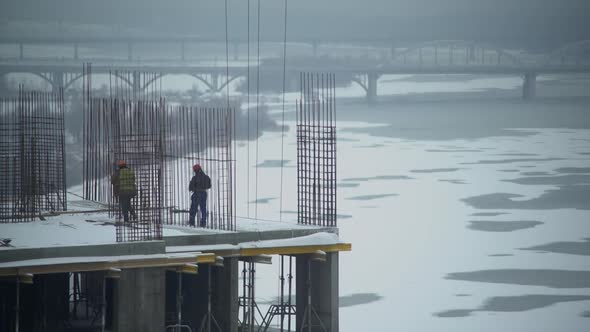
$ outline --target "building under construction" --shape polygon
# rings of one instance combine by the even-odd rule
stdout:
[[[64,170],[63,97],[55,93],[44,95],[21,92],[16,99],[0,100],[0,114],[3,124],[0,166],[14,181],[0,180],[0,331],[331,331],[338,332],[338,277],[339,252],[351,250],[351,245],[339,239],[336,215],[336,148],[334,75],[328,74],[301,74],[301,94],[297,104],[297,223],[274,223],[237,217],[236,209],[236,183],[236,114],[230,106],[216,108],[168,105],[158,89],[143,89],[159,79],[157,74],[113,72],[108,96],[93,96],[91,67],[84,66],[84,184],[79,195],[66,194]],[[214,182],[208,196],[205,228],[189,224],[190,193],[186,189],[192,164],[201,164]],[[110,180],[117,171],[116,160],[125,160],[134,171],[137,192],[131,201],[138,217],[133,222],[123,222],[117,195]],[[257,303],[257,267],[260,263],[277,266],[279,287],[275,298],[263,306]],[[51,166],[47,174],[34,166],[37,158],[46,158]]]

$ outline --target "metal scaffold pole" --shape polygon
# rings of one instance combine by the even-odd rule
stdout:
[[[277,304],[272,304],[269,308],[264,317],[258,331],[266,332],[270,326],[275,317],[279,316],[280,322],[279,320],[280,331],[291,331],[291,326],[292,316],[296,316],[296,307],[291,303],[292,291],[292,281],[293,277],[292,264],[293,256],[288,256],[289,265],[287,275],[285,278],[285,255],[280,255],[279,268],[279,300]]]
[[[20,282],[18,274],[16,277],[16,296],[15,315],[15,332],[19,332],[20,318]]]
[[[212,283],[211,279],[212,271],[213,266],[209,266],[208,269],[207,293],[207,311],[201,322],[201,326],[198,332],[211,332],[212,322],[214,325],[216,331],[220,332],[222,331],[215,318],[212,312]]]
[[[261,330],[265,324],[266,320],[266,316],[263,315],[255,300],[255,277],[256,271],[255,267],[256,263],[252,257],[244,258],[242,276],[243,274],[243,293],[239,300],[239,306],[242,310],[241,332],[251,332],[256,331],[257,315],[259,316],[261,320],[257,331]]]

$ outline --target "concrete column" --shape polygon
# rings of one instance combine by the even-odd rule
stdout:
[[[193,332],[198,328],[206,312],[207,304],[206,300],[207,284],[207,265],[199,267],[199,274],[195,275],[189,274],[181,274],[182,282],[182,323],[193,327]],[[166,273],[166,313],[168,313],[168,320],[165,324],[177,324],[177,319],[178,309],[177,304],[178,282],[179,273],[168,271]]]
[[[67,273],[35,275],[33,285],[32,314],[27,320],[31,319],[34,323],[36,331],[63,331],[62,322],[68,318],[69,306],[67,292],[69,284],[69,278]]]
[[[300,331],[302,325],[306,325],[304,331],[323,331],[320,326],[316,316],[312,314],[312,325],[311,330],[303,320],[306,310],[308,310],[308,289],[311,289],[311,304],[326,330],[332,332],[339,332],[339,278],[338,271],[339,257],[337,252],[327,254],[325,262],[310,261],[309,255],[301,255],[296,257],[296,314],[296,330]],[[311,287],[308,287],[308,274],[311,273]]]
[[[309,255],[298,255],[295,261],[296,273],[296,278],[295,282],[296,288],[295,300],[296,306],[296,331],[301,331],[303,325],[304,313],[307,308],[308,298],[308,278],[309,268],[308,264],[309,264]],[[312,294],[312,304],[314,299]]]
[[[224,261],[224,268],[213,267],[213,297],[214,299],[213,314],[221,328],[222,331],[231,332],[238,332],[238,282],[239,270],[237,257],[227,257]]]
[[[115,282],[114,295],[115,302],[113,314],[113,330],[116,332],[159,332],[164,331],[165,309],[165,268],[140,268],[123,270],[120,279]]]
[[[368,73],[367,90],[367,101],[370,103],[375,103],[377,98],[377,81],[379,77],[380,76],[376,73]]]
[[[523,97],[526,101],[527,100],[533,99],[536,95],[536,80],[537,74],[535,73],[525,73],[523,80]]]

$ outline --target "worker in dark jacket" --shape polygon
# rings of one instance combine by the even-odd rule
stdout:
[[[137,215],[131,203],[132,198],[136,196],[137,192],[135,181],[135,175],[133,170],[128,167],[125,160],[119,160],[117,164],[119,168],[111,178],[111,182],[113,186],[113,192],[115,196],[118,196],[120,207],[125,222],[129,222],[129,214],[130,212],[134,220],[137,220]]]
[[[195,164],[193,167],[194,175],[191,180],[189,186],[189,191],[194,192],[191,196],[191,203],[189,219],[189,223],[191,226],[195,226],[195,218],[198,208],[201,212],[200,227],[206,227],[207,211],[207,190],[211,188],[211,181],[210,176],[206,175],[199,164]]]

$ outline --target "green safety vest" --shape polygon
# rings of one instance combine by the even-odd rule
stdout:
[[[122,168],[119,172],[119,192],[120,194],[129,193],[136,193],[135,176],[134,171],[129,168]]]

